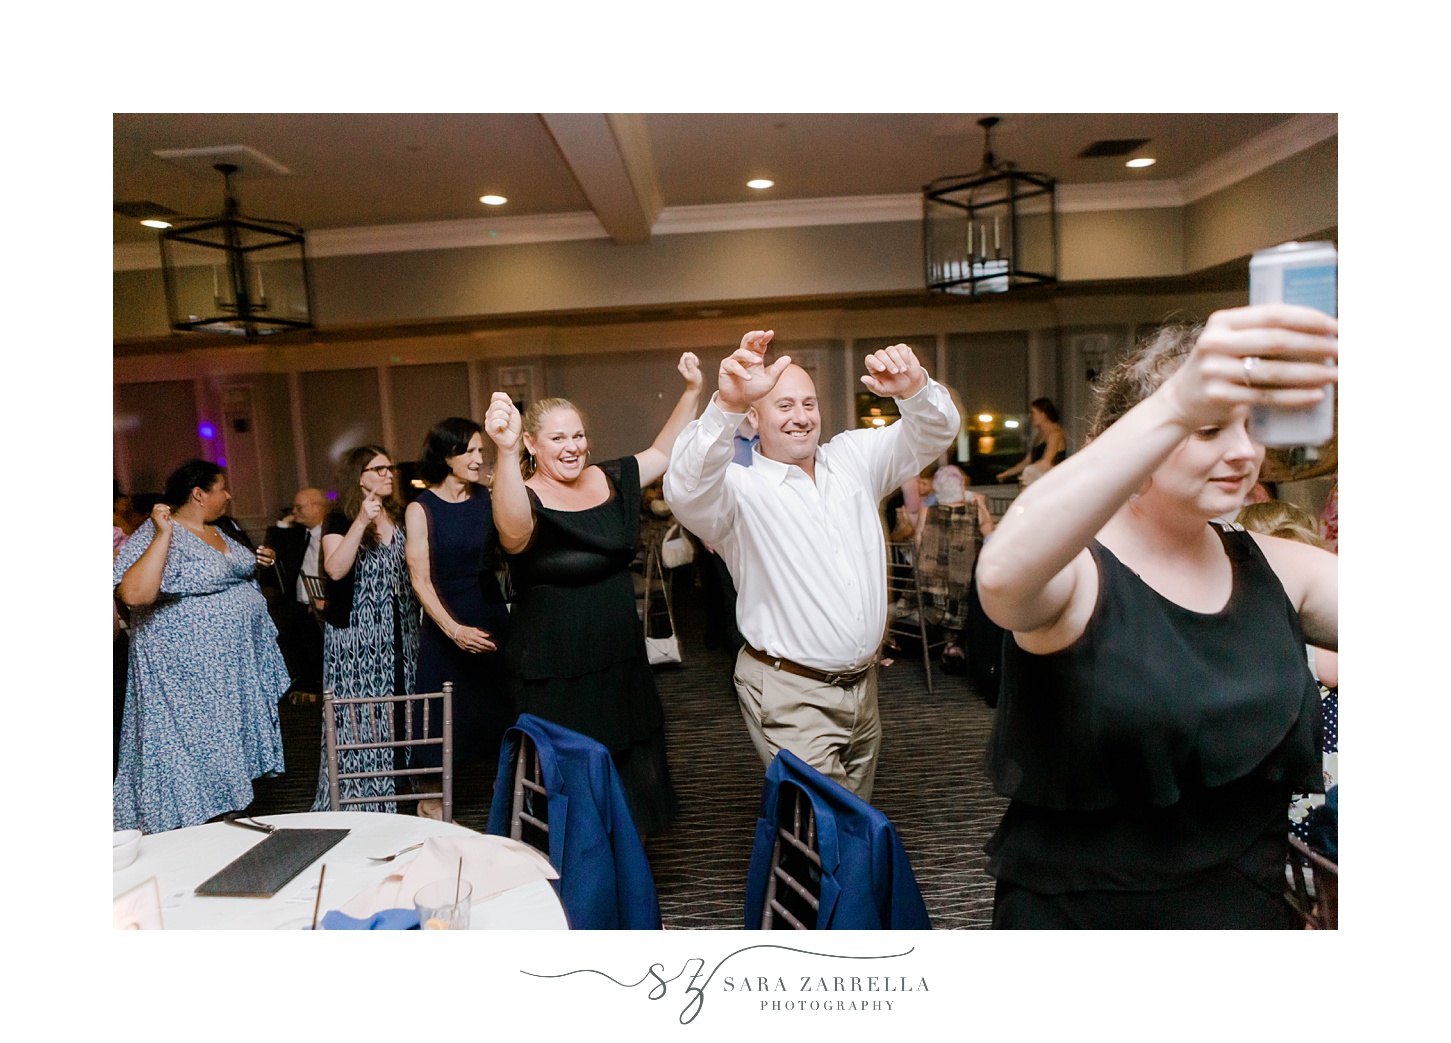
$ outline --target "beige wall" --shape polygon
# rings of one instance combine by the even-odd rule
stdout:
[[[116,477],[125,493],[152,491],[160,494],[167,476],[187,459],[203,455],[204,446],[198,434],[195,381],[187,379],[118,384],[114,390],[113,421],[116,439],[125,452],[118,453]]]
[[[159,269],[117,271],[113,275],[113,335],[116,340],[164,334],[169,328],[163,278]]]
[[[388,447],[399,460],[415,460],[419,458],[428,432],[434,423],[448,416],[472,417],[466,362],[448,362],[418,365],[392,366],[386,370],[389,375],[392,430],[387,433]]]
[[[1103,280],[1157,277],[1183,274],[1194,269],[1185,267],[1183,208],[1172,208],[1067,213],[1060,215],[1060,278],[1064,281]]]
[[[921,229],[916,221],[865,225],[770,229],[657,236],[645,244],[617,244],[605,239],[321,258],[312,262],[317,325],[331,328],[402,321],[711,301],[911,290],[922,286]],[[118,340],[161,335],[167,331],[160,274],[150,270],[115,273],[115,335]]]
[[[1338,138],[1331,138],[1229,187],[1190,204],[1185,212],[1186,271],[1195,271],[1242,257],[1256,250],[1338,228]]]

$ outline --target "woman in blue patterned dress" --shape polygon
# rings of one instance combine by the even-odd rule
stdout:
[[[117,772],[113,787],[114,828],[139,828],[146,834],[204,823],[228,811],[247,809],[253,799],[251,780],[285,770],[277,705],[290,680],[277,645],[277,634],[253,572],[272,563],[270,551],[253,552],[215,527],[231,498],[220,466],[192,459],[168,478],[163,500],[119,551],[112,570],[116,592],[130,609],[130,661]]]
[[[404,551],[403,504],[397,492],[395,470],[385,449],[367,444],[347,452],[339,468],[340,509],[330,513],[323,524],[322,549],[326,586],[323,686],[344,698],[412,693],[417,662],[419,607],[410,585]],[[357,718],[342,713],[337,723],[339,744],[393,740],[391,704],[371,704],[357,708]],[[313,810],[396,812],[396,803],[387,799],[331,809],[325,740]],[[341,751],[340,774],[393,770],[392,751]],[[395,795],[394,778],[341,780],[341,797],[389,797]]]

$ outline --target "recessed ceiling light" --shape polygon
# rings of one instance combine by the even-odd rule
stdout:
[[[147,219],[140,222],[143,226],[156,229],[167,229],[172,227],[171,223],[157,219]]]
[[[481,196],[480,201],[486,205],[497,206],[507,203],[507,198],[499,195],[490,195]]]
[[[986,424],[990,424],[994,419],[992,415],[987,413],[979,414],[977,418],[979,422]]]
[[[766,189],[774,186],[774,181],[763,178],[758,178],[747,181],[747,187],[758,190],[762,189]]]
[[[1153,158],[1144,157],[1130,160],[1125,165],[1131,168],[1141,168],[1153,165],[1157,161]]]

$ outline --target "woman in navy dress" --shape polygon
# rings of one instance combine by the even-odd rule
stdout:
[[[514,718],[500,653],[510,616],[495,572],[498,562],[498,540],[493,520],[490,493],[483,481],[483,441],[479,425],[465,418],[449,417],[435,424],[426,438],[420,466],[421,477],[430,486],[405,510],[406,553],[412,584],[425,615],[420,632],[416,690],[424,693],[441,691],[444,682],[453,682],[454,763],[496,760],[504,731]],[[442,757],[438,746],[415,747],[411,764],[436,767]],[[442,814],[439,800],[419,801],[418,813],[431,818]],[[430,710],[430,731],[436,736],[436,713]]]
[[[253,574],[257,566],[273,563],[270,550],[254,553],[215,526],[231,499],[221,467],[207,461],[191,460],[168,478],[163,500],[119,550],[112,569],[116,592],[130,610],[130,659],[117,773],[113,785],[114,828],[136,828],[151,833],[201,824],[226,812],[248,808],[253,799],[252,779],[283,772],[284,763],[277,705],[290,681],[277,644],[277,633]]]

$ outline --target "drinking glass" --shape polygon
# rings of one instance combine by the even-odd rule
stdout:
[[[467,881],[440,880],[424,886],[415,894],[414,905],[419,917],[420,928],[424,930],[462,930],[470,928],[471,884]]]

